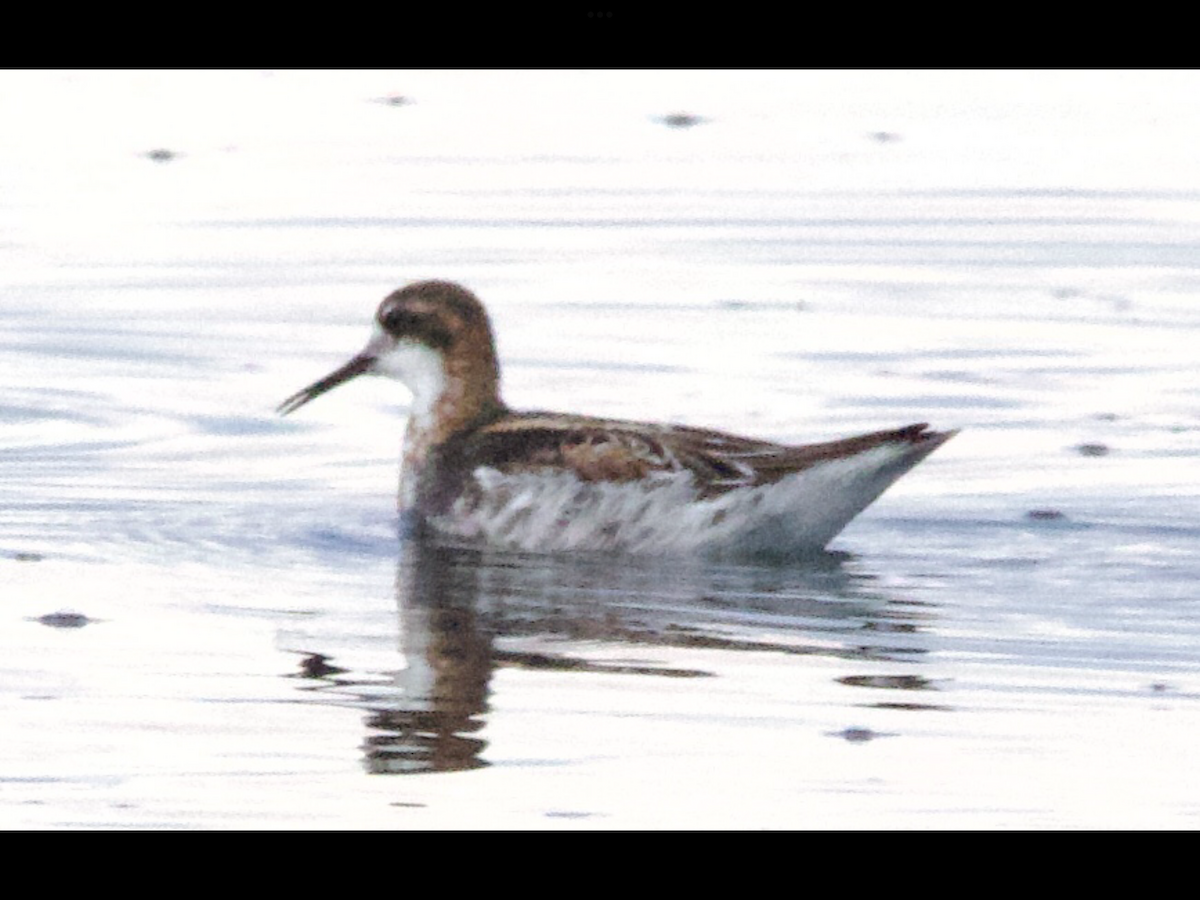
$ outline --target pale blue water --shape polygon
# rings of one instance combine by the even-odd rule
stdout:
[[[0,435],[0,581],[4,602],[0,822],[7,827],[1195,827],[1200,783],[1190,763],[1200,710],[1200,410],[1197,366],[1200,194],[1190,154],[1198,128],[1194,74],[682,73],[257,73],[0,75],[0,255]],[[429,276],[468,283],[493,310],[511,404],[705,425],[787,441],[817,440],[920,421],[964,431],[899,483],[834,541],[826,559],[792,566],[417,551],[396,540],[394,493],[405,393],[379,380],[350,384],[284,421],[272,407],[362,346],[374,304],[398,284]],[[669,128],[657,118],[678,111],[706,117],[692,129]]]

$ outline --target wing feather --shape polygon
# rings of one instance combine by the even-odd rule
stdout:
[[[828,442],[791,446],[736,436],[706,429],[540,413],[511,414],[474,431],[461,449],[461,461],[470,470],[483,465],[506,472],[570,469],[583,481],[626,482],[662,474],[688,472],[693,476],[701,496],[712,496],[739,488],[772,483],[792,473],[826,461],[852,456],[885,444],[906,445],[923,454],[932,451],[953,433],[929,432],[925,423]]]

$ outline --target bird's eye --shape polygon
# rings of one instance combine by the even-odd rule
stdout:
[[[383,312],[380,317],[380,324],[391,334],[398,336],[412,332],[416,328],[422,317],[402,308],[394,307]]]
[[[412,339],[428,345],[436,349],[445,350],[453,343],[453,334],[440,320],[436,314],[417,312],[398,306],[380,311],[379,320],[381,326],[394,337]]]

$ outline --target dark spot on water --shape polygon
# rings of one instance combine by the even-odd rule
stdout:
[[[1102,443],[1085,443],[1078,445],[1075,449],[1080,455],[1090,457],[1101,457],[1109,454],[1110,450],[1108,446]]]
[[[1065,514],[1059,510],[1050,508],[1040,508],[1031,510],[1026,513],[1026,518],[1038,521],[1055,521],[1067,519]]]
[[[300,677],[318,679],[347,672],[346,669],[330,664],[329,657],[318,653],[313,653],[305,656],[300,662]]]
[[[1109,412],[1099,413],[1094,415],[1093,419],[1100,421],[1117,421],[1120,417],[1118,414]]]
[[[926,690],[933,689],[929,680],[920,676],[910,675],[886,676],[864,676],[847,676],[835,679],[839,683],[851,686],[907,690]]]
[[[152,161],[160,163],[164,163],[172,161],[178,158],[179,154],[174,151],[163,148],[158,148],[145,152],[144,157]]]
[[[34,562],[44,560],[44,555],[39,553],[32,552],[19,551],[11,554],[11,558],[16,561],[23,562]]]
[[[41,616],[35,620],[50,627],[63,628],[81,628],[93,621],[83,614],[64,612],[60,612]]]
[[[879,143],[891,143],[900,141],[902,138],[898,133],[886,131],[878,131],[870,133],[869,137]]]
[[[1149,685],[1150,691],[1157,693],[1162,693],[1167,691],[1171,688],[1166,683],[1160,682],[1154,682]]]
[[[920,626],[910,623],[869,621],[862,624],[862,630],[884,633],[918,633],[920,630]]]
[[[929,652],[920,648],[877,646],[863,645],[861,646],[844,648],[842,655],[846,658],[853,659],[892,661]]]
[[[840,737],[848,742],[855,743],[864,743],[885,735],[874,731],[868,728],[847,728],[842,731],[834,733],[829,733],[829,736]]]
[[[693,127],[707,121],[707,119],[693,114],[680,112],[666,115],[658,118],[657,120],[668,127],[680,129]]]
[[[389,806],[405,808],[428,808],[426,803],[396,801],[389,803]]]
[[[394,107],[399,107],[409,105],[414,102],[404,95],[396,94],[389,94],[375,99],[375,102]]]

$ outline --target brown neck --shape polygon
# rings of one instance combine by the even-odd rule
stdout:
[[[426,493],[427,486],[439,479],[437,450],[457,435],[495,420],[507,412],[507,407],[500,398],[498,366],[494,355],[464,355],[450,355],[444,362],[444,378],[442,384],[437,386],[435,397],[414,392],[414,401],[405,434],[400,491],[400,505],[402,509],[417,507],[420,494]]]

